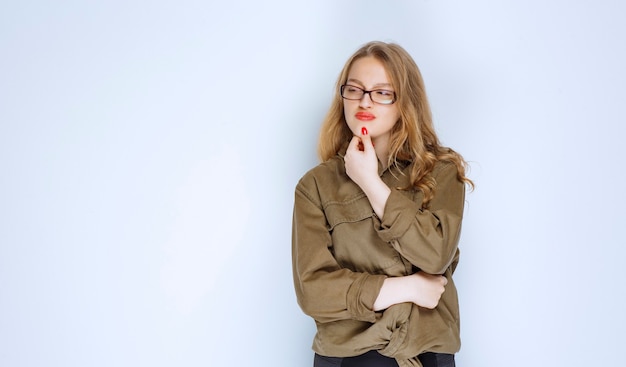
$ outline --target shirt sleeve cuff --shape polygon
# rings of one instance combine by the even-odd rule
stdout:
[[[384,215],[377,229],[377,232],[381,239],[386,242],[390,242],[402,236],[409,228],[415,220],[417,213],[422,209],[418,204],[406,197],[396,189],[392,189],[385,206]]]
[[[355,319],[370,322],[375,322],[377,318],[377,315],[373,308],[374,303],[377,298],[384,281],[388,277],[384,275],[379,275],[365,274],[353,283],[348,291],[347,298],[347,305],[348,311],[352,314]]]

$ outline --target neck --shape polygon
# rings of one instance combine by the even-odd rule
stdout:
[[[376,152],[378,159],[384,168],[387,168],[388,164],[389,152],[389,135],[385,135],[373,139],[374,148]]]

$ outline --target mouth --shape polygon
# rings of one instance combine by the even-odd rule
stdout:
[[[360,120],[361,121],[370,121],[376,118],[375,117],[373,114],[365,112],[357,112],[355,115],[356,119]]]

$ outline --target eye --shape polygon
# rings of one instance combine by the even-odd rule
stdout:
[[[374,91],[376,94],[382,97],[392,97],[394,93],[394,92],[387,90],[378,90]]]
[[[347,85],[346,88],[347,91],[350,92],[356,92],[361,91],[361,89],[357,87],[349,85]]]

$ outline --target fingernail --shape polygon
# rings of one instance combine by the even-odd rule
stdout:
[[[367,135],[368,133],[368,131],[366,127],[362,127],[361,131],[362,135]]]

